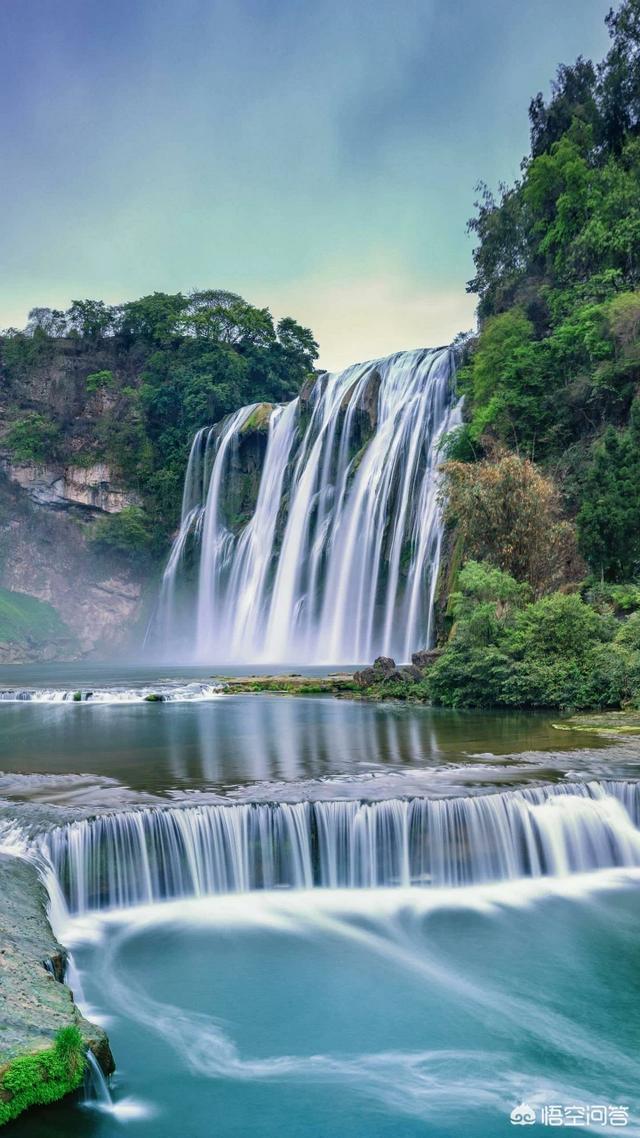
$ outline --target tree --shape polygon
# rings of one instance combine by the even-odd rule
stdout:
[[[66,314],[67,324],[70,332],[84,340],[96,341],[113,332],[114,328],[115,310],[101,301],[86,299],[86,300],[74,300]]]
[[[610,427],[594,448],[591,464],[588,468],[582,489],[583,501],[578,517],[578,525],[580,548],[594,572],[599,576],[612,581],[630,579],[640,574],[640,399],[636,399],[632,408],[629,427],[622,431]]]
[[[536,595],[578,576],[581,568],[576,553],[573,526],[562,519],[559,494],[554,484],[529,461],[512,454],[504,454],[496,461],[485,460],[473,464],[454,462],[445,463],[443,492],[447,520],[459,528],[467,556],[488,561],[519,581],[528,582]]]
[[[125,303],[119,311],[118,331],[126,342],[140,340],[154,346],[167,346],[182,336],[182,321],[188,305],[187,299],[182,293],[170,294],[155,292],[137,300]]]

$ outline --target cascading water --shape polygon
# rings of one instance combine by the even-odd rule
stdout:
[[[636,783],[612,782],[552,786],[446,800],[389,800],[367,804],[347,801],[289,804],[204,805],[193,808],[148,809],[83,820],[55,830],[45,840],[44,853],[54,875],[54,893],[62,894],[71,914],[106,908],[119,908],[162,899],[285,887],[451,886],[640,865],[640,794]]]
[[[432,612],[441,549],[442,525],[437,496],[440,440],[460,419],[453,388],[454,353],[447,348],[400,353],[371,363],[355,365],[336,375],[322,374],[301,396],[285,406],[249,405],[216,426],[196,433],[185,478],[181,524],[164,575],[160,597],[146,642],[156,654],[206,661],[342,663],[368,661],[381,652],[403,660],[432,641]],[[244,455],[262,431],[263,455]]]

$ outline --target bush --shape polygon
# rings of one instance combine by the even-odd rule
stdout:
[[[42,464],[57,458],[60,435],[59,429],[56,424],[39,413],[31,412],[13,423],[6,436],[6,443],[14,461],[21,462],[32,462]]]
[[[124,509],[116,514],[110,514],[98,520],[94,524],[90,539],[94,547],[127,555],[135,559],[143,558],[149,551],[153,542],[153,536],[146,513],[139,507],[132,506]]]
[[[508,452],[494,462],[486,461],[476,463],[446,462],[442,468],[445,476],[443,491],[447,520],[459,527],[467,556],[489,561],[519,581],[528,582],[537,594],[579,575],[580,565],[577,556],[573,525],[562,520],[559,494],[552,480],[544,476],[533,463]]]
[[[556,593],[528,604],[526,590],[510,576],[484,564],[470,563],[459,574],[460,591],[452,596],[451,605],[455,621],[446,650],[426,675],[432,700],[453,707],[477,706],[584,708],[615,707],[638,702],[640,694],[640,612],[621,625],[608,609],[601,613],[578,596]]]
[[[110,388],[115,387],[115,378],[111,370],[104,369],[92,373],[87,376],[85,383],[87,392],[91,393]]]

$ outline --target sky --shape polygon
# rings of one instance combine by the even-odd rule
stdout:
[[[440,345],[473,325],[475,301],[464,289],[473,272],[472,239],[466,232],[478,182],[513,181],[528,146],[527,106],[534,93],[547,90],[558,63],[605,55],[608,39],[603,22],[610,0],[270,0],[0,0],[0,327],[23,326],[32,306],[67,307],[73,298],[101,298],[113,303],[153,292],[212,287],[238,292],[251,302],[311,327],[320,345],[322,366],[333,369],[405,348]]]

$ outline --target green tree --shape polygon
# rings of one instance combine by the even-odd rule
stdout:
[[[640,574],[640,400],[636,400],[633,405],[629,426],[625,431],[618,431],[611,427],[594,449],[593,456],[584,481],[582,505],[578,517],[579,541],[584,555],[596,573],[608,580],[622,580],[632,578]]]

